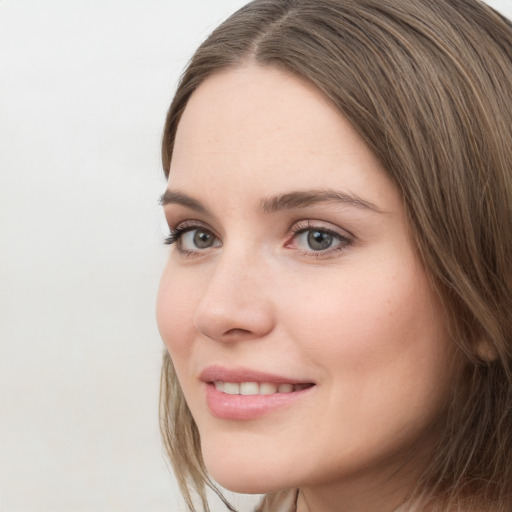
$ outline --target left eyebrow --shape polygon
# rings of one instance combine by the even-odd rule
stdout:
[[[371,211],[377,213],[384,213],[381,209],[371,202],[364,199],[354,194],[345,192],[328,189],[319,190],[297,191],[275,196],[265,199],[260,202],[260,210],[265,213],[273,213],[279,211],[299,208],[303,208],[323,202],[331,202],[340,203],[344,205]]]
[[[166,190],[159,199],[159,203],[163,206],[170,204],[178,204],[200,213],[207,214],[209,213],[207,209],[197,200],[185,194],[176,191]]]

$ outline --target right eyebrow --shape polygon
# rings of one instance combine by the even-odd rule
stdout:
[[[187,195],[180,192],[175,192],[170,190],[166,190],[161,196],[159,201],[162,206],[165,206],[171,204],[178,204],[203,214],[209,214],[208,210],[197,200]]]

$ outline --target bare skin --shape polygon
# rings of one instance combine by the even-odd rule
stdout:
[[[179,125],[171,166],[165,214],[170,227],[177,231],[161,281],[157,311],[160,332],[174,362],[185,397],[199,429],[205,463],[213,478],[226,488],[245,493],[263,493],[300,487],[298,512],[392,512],[404,501],[424,463],[424,456],[433,446],[437,423],[454,377],[454,350],[448,336],[442,310],[411,240],[399,192],[355,130],[317,90],[299,79],[272,68],[250,65],[216,74],[205,81],[191,97]],[[200,376],[212,365],[263,372],[309,386],[295,401],[252,418],[226,417],[213,410],[206,396],[221,393]]]

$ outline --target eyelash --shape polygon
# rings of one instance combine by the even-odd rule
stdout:
[[[296,240],[298,236],[304,233],[315,231],[330,235],[339,242],[334,247],[319,251],[307,251],[298,249],[301,254],[305,256],[318,259],[330,257],[344,250],[354,242],[354,238],[350,235],[343,235],[337,231],[321,225],[317,224],[312,221],[301,221],[293,226],[290,231],[289,240],[286,245],[291,241]]]
[[[351,235],[343,235],[336,231],[320,225],[311,223],[313,221],[303,221],[295,224],[290,230],[287,241],[285,245],[286,246],[300,235],[307,232],[313,231],[317,231],[331,236],[339,242],[335,247],[319,251],[314,251],[298,250],[302,255],[318,259],[324,257],[328,257],[340,252],[353,244],[354,240]],[[180,246],[180,241],[184,234],[196,230],[203,230],[218,239],[214,232],[202,224],[194,221],[180,224],[177,228],[171,228],[169,235],[164,240],[164,244],[169,245],[177,244],[176,245],[180,253],[186,256],[198,255],[196,254],[202,251],[199,249],[195,251],[184,249]]]
[[[164,244],[167,245],[172,245],[179,241],[179,240],[184,233],[188,231],[193,228],[178,228],[174,229],[171,229],[169,235],[164,238]]]
[[[197,253],[197,251],[192,251],[183,249],[180,245],[180,241],[183,235],[191,231],[198,230],[202,230],[206,232],[210,233],[216,238],[217,238],[213,232],[201,223],[195,221],[191,221],[180,224],[177,228],[170,228],[170,232],[168,236],[164,238],[164,245],[171,245],[176,244],[177,247],[180,253],[187,256],[191,256]]]

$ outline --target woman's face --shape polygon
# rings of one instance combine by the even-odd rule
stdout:
[[[209,471],[222,486],[241,492],[264,492],[293,487],[320,487],[388,474],[403,462],[431,449],[436,423],[454,378],[452,345],[449,340],[442,311],[411,240],[399,192],[355,130],[314,87],[277,69],[252,65],[216,74],[205,81],[192,96],[179,123],[164,204],[167,220],[175,235],[159,291],[157,313],[160,332],[173,360],[185,396],[200,433],[204,460]]]

